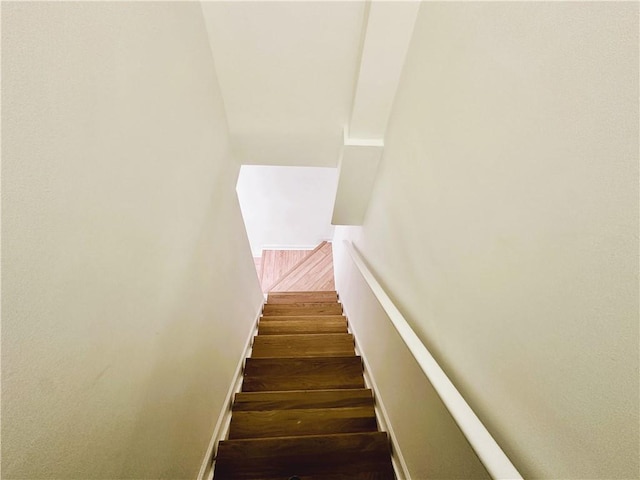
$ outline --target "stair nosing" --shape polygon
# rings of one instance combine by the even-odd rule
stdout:
[[[221,442],[231,442],[229,441],[238,442],[265,441],[272,441],[275,439],[300,439],[304,438],[305,441],[309,441],[312,437],[324,438],[328,437],[335,438],[333,437],[354,436],[367,436],[376,434],[385,435],[388,439],[388,432],[384,431],[378,431],[374,432],[357,432],[341,433],[325,434],[298,436],[295,435],[291,436],[281,436],[277,437],[257,438],[241,439],[229,440],[221,440]]]

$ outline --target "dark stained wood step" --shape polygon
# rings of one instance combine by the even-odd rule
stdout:
[[[270,304],[268,303],[264,305],[263,312],[263,316],[272,316],[276,315],[280,316],[303,315],[338,315],[342,314],[342,305],[339,303],[305,303],[283,304]]]
[[[374,406],[372,391],[364,388],[359,389],[315,390],[311,390],[276,392],[240,392],[235,395],[235,401],[233,407],[234,412],[241,411],[279,410],[305,408],[330,408],[368,406]]]
[[[336,291],[313,291],[311,292],[271,292],[268,294],[267,301],[268,304],[280,304],[303,303],[338,303],[338,296]]]
[[[333,408],[248,411],[235,411],[232,416],[229,434],[229,439],[252,438],[330,434],[339,433],[374,432],[378,429],[373,405],[363,407],[347,407]]]
[[[326,320],[343,320],[347,318],[343,315],[339,314],[335,314],[333,315],[268,315],[264,315],[260,317],[260,322],[281,321],[301,321],[299,320],[311,322]]]
[[[283,335],[258,335],[254,339],[251,356],[253,358],[327,357],[334,356],[339,357],[351,355],[355,355],[353,335],[346,333],[339,333],[337,334],[305,334]]]
[[[228,440],[220,442],[216,459],[214,479],[287,479],[294,475],[304,478],[322,479],[339,478],[359,478],[394,479],[387,434],[383,432],[358,433],[254,439]]]
[[[324,472],[319,475],[309,474],[311,475],[297,475],[295,476],[301,480],[388,480],[396,477],[389,477],[389,474],[381,471],[373,472],[367,472],[359,471],[361,472],[341,473],[334,472],[330,473]],[[252,478],[252,480],[287,480],[292,477],[283,477],[281,474],[276,476],[261,476],[258,478]],[[218,476],[214,478],[218,480]]]
[[[270,358],[246,358],[242,392],[271,391],[312,390],[339,389],[351,389],[364,388],[363,369],[361,358],[357,356],[348,356],[344,357]]]
[[[295,334],[330,333],[347,333],[348,330],[346,318],[340,317],[336,319],[330,318],[311,321],[305,319],[299,320],[269,320],[260,322],[258,328],[258,335],[272,335]]]

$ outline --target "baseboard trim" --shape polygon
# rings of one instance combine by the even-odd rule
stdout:
[[[242,376],[245,359],[251,355],[252,341],[258,327],[258,323],[263,307],[262,304],[256,316],[244,348],[243,353],[238,363],[221,411],[199,471],[197,480],[212,480],[213,476],[215,462],[215,458],[219,441],[224,440],[227,436],[231,420],[232,406],[235,393],[239,392],[241,387],[243,375]]]
[[[398,480],[411,480],[407,466],[399,446],[377,385],[371,373],[371,370],[366,356],[363,351],[359,347],[357,339],[357,333],[353,328],[349,318],[348,312],[343,302],[343,310],[344,314],[347,319],[348,331],[353,334],[355,342],[355,353],[362,358],[364,369],[364,379],[366,388],[370,388],[373,392],[374,396],[374,408],[379,427],[383,431],[388,433],[391,445],[391,458],[393,467]]]

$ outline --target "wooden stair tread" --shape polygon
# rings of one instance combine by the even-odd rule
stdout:
[[[240,411],[278,410],[304,408],[331,408],[364,406],[373,405],[373,398],[371,389],[356,389],[312,390],[290,391],[248,392],[240,392],[236,394],[233,408],[233,412]]]
[[[333,356],[340,357],[350,355],[355,355],[353,335],[346,333],[331,333],[327,334],[309,334],[259,335],[254,338],[252,349],[252,358],[305,357],[324,357]]]
[[[356,433],[251,439],[229,440],[220,442],[216,459],[215,479],[226,479],[288,478],[293,475],[312,478],[330,478],[329,475],[357,474],[361,472],[370,472],[381,476],[375,478],[394,479],[390,456],[390,449],[387,434],[383,432]]]
[[[260,317],[260,322],[263,323],[274,321],[295,321],[316,322],[328,320],[346,320],[345,316],[341,314],[333,314],[329,315],[264,315]]]
[[[295,334],[328,333],[348,333],[347,320],[343,317],[336,319],[322,319],[314,321],[304,320],[275,320],[260,322],[258,326],[258,335],[272,335]]]
[[[235,411],[232,417],[229,434],[229,439],[309,435],[342,433],[373,432],[377,431],[377,426],[374,407],[370,406],[327,408],[249,411]]]
[[[342,314],[342,305],[339,303],[304,303],[282,304],[272,304],[266,303],[263,308],[263,316],[294,316],[317,315],[338,315]]]
[[[361,358],[357,356],[347,356],[345,357],[309,357],[287,358],[247,358],[246,362],[242,387],[242,392],[271,391],[313,390],[364,388],[363,369]]]
[[[290,291],[286,292],[268,292],[267,303],[272,304],[306,303],[329,303],[333,302],[334,303],[338,301],[338,296],[336,291],[317,291],[309,292]]]

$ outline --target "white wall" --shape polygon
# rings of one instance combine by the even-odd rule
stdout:
[[[388,432],[399,449],[393,449],[400,478],[419,479],[480,479],[491,478],[447,408],[398,333],[390,319],[353,261],[343,242],[339,241],[333,244],[336,284],[352,332],[355,336],[359,351],[363,353],[369,376],[375,383],[376,407],[383,412]]]
[[[337,186],[337,168],[263,166],[243,165],[238,179],[237,190],[244,220],[254,256],[261,256],[263,248],[303,249],[316,247],[322,240],[330,240],[333,235],[331,217],[335,193]]]
[[[369,2],[363,43],[348,132],[350,138],[376,140],[383,138],[402,70],[407,50],[411,39],[416,16],[420,6],[420,2],[415,1],[405,2]]]
[[[230,158],[226,122],[199,3],[15,3],[2,4],[3,247],[2,336],[2,478],[195,478],[250,327],[262,300],[234,188],[238,167]]]
[[[331,224],[338,225],[361,225],[364,219],[375,181],[378,167],[383,151],[383,146],[380,144],[344,145],[338,168],[338,179]]]
[[[430,349],[526,478],[638,478],[638,423],[638,3],[632,3],[423,3],[418,18],[385,140],[385,150],[364,227],[338,227],[334,247],[344,238],[353,240],[421,338]],[[420,442],[429,432],[414,431],[403,443]]]

